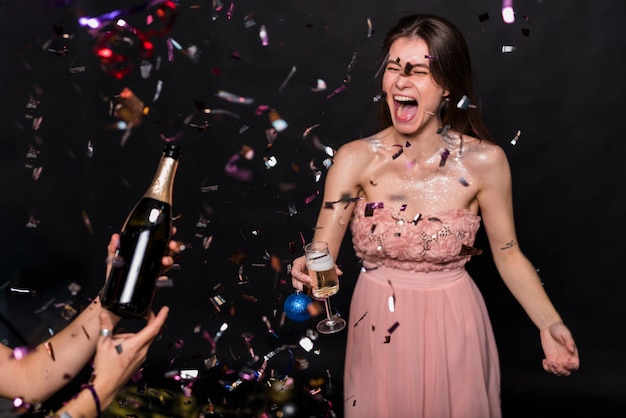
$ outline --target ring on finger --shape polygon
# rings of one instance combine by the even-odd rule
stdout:
[[[109,337],[111,335],[111,331],[109,329],[103,328],[104,329],[100,329],[99,334],[103,337]]]

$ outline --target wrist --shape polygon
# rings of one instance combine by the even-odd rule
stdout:
[[[95,408],[96,413],[95,417],[100,418],[102,414],[102,411],[101,402],[97,392],[93,384],[86,384],[81,386],[81,389],[83,393],[87,392],[91,394]]]
[[[561,319],[548,323],[547,325],[543,325],[545,326],[539,328],[540,332],[549,330],[552,326],[557,325],[564,325]]]
[[[101,379],[99,380],[96,379],[97,375],[96,375],[95,370],[90,379],[89,383],[94,389],[98,396],[100,403],[101,410],[105,410],[113,401],[117,392],[117,388],[110,385],[105,381]]]
[[[73,396],[71,400],[64,404],[64,405],[57,413],[61,418],[84,417],[94,417],[101,418],[101,403],[97,392],[92,385],[83,385],[79,391]]]

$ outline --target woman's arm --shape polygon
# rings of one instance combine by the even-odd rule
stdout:
[[[337,260],[339,250],[351,219],[355,204],[355,199],[361,190],[360,185],[360,174],[368,160],[363,141],[357,140],[344,145],[336,152],[332,164],[327,173],[321,207],[317,220],[313,240],[327,242],[333,259]],[[305,260],[303,256],[294,260],[291,271],[293,287],[299,290],[303,290],[303,285],[310,285],[311,279],[307,273]],[[337,274],[342,275],[341,270],[337,268]]]
[[[350,222],[356,201],[360,191],[360,181],[368,157],[365,142],[358,140],[347,143],[338,150],[334,157],[332,166],[329,168],[325,182],[322,206],[318,216],[313,240],[328,242],[332,257],[336,260],[344,237]]]
[[[505,284],[539,330],[546,358],[544,368],[548,371],[558,374],[568,374],[579,367],[578,353],[572,337],[544,289],[537,271],[520,249],[517,240],[514,223],[510,169],[504,152],[498,147],[493,147],[488,157],[482,160],[485,166],[481,167],[481,184],[477,198],[496,267]]]

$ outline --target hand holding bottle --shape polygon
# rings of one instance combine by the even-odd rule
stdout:
[[[182,252],[182,245],[180,241],[170,240],[168,243],[168,249],[162,259],[162,273],[164,274],[174,266],[176,256]],[[109,276],[112,265],[112,261],[119,246],[120,233],[112,233],[107,249],[107,262],[106,277]],[[177,230],[176,227],[172,227],[172,236],[176,234]],[[162,280],[168,278],[163,275],[158,279]]]

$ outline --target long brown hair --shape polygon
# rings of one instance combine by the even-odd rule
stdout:
[[[442,109],[439,116],[443,126],[449,126],[454,130],[460,133],[475,136],[481,139],[494,142],[493,138],[486,126],[477,107],[477,103],[474,91],[474,79],[468,45],[461,32],[451,22],[439,16],[428,14],[415,14],[402,17],[387,33],[382,44],[383,54],[386,58],[393,42],[401,38],[422,38],[428,46],[430,57],[430,70],[433,78],[436,83],[449,91],[448,102]],[[388,107],[385,100],[381,100],[381,116],[384,127],[390,126],[392,122]],[[457,104],[465,95],[473,106],[465,108],[458,108]]]

